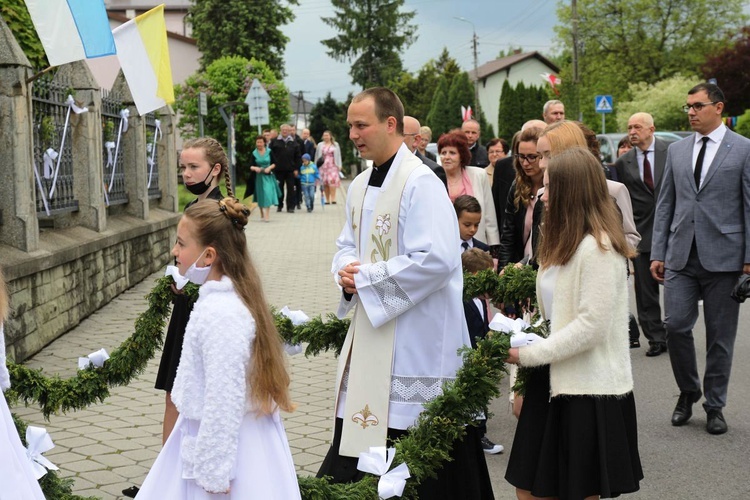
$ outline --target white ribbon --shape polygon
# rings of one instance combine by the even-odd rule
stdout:
[[[40,427],[28,426],[26,430],[26,439],[28,444],[26,449],[26,453],[32,467],[35,477],[37,480],[44,476],[48,470],[60,470],[54,464],[45,457],[41,455],[55,447],[46,429]]]
[[[520,347],[533,344],[544,339],[533,333],[528,333],[524,331],[531,326],[527,322],[520,318],[513,320],[499,313],[497,313],[489,324],[490,329],[495,331],[507,333],[511,335],[510,343],[511,347]]]
[[[88,108],[86,107],[81,108],[76,105],[73,96],[69,94],[66,103],[68,106],[60,147],[58,149],[59,151],[63,152],[65,143],[71,110],[77,114],[88,112]],[[57,157],[57,161],[54,173],[52,185],[49,194],[49,198],[52,199],[55,191],[62,155],[58,154]]]
[[[156,119],[155,122],[155,129],[154,133],[153,144],[146,146],[151,146],[150,150],[151,156],[147,160],[149,167],[149,176],[147,186],[147,188],[150,188],[152,179],[153,168],[155,159],[155,155],[157,148],[157,141],[159,137],[162,133],[160,126],[160,120]]]
[[[171,276],[175,282],[175,286],[179,291],[187,284],[189,280],[180,274],[179,270],[176,266],[168,265],[166,269],[165,276]]]
[[[296,310],[294,311],[290,310],[288,306],[284,306],[280,311],[280,313],[290,319],[295,327],[307,322],[310,318],[301,310]],[[285,343],[284,350],[291,356],[301,353],[304,350],[300,344],[293,344]]]
[[[360,452],[357,468],[358,470],[380,476],[378,484],[378,492],[379,498],[384,499],[402,495],[406,484],[406,479],[411,477],[406,463],[401,464],[390,471],[388,470],[393,462],[395,455],[395,448],[375,447],[370,447],[368,452]]]
[[[92,365],[99,368],[103,367],[105,361],[109,359],[110,357],[107,352],[104,348],[90,354],[86,357],[78,357],[78,369],[81,370],[86,368]]]
[[[52,148],[48,148],[44,153],[43,157],[44,167],[44,175],[43,173],[45,179],[51,179],[53,176],[54,162],[59,156],[58,152]]]
[[[110,181],[107,192],[111,192],[114,180],[121,139],[123,133],[127,132],[128,128],[129,109],[122,109],[120,112],[120,117],[121,117],[116,144],[115,147],[115,152]]]
[[[109,167],[113,165],[113,151],[116,145],[115,142],[111,141],[107,141],[104,145],[107,152],[107,162],[106,167]]]
[[[41,182],[41,178],[38,171],[38,167],[35,161],[34,163],[34,172],[38,187],[39,193],[42,199],[44,208],[47,216],[50,216],[50,212],[48,204],[43,186]]]

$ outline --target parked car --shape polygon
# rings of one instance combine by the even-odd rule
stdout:
[[[436,163],[438,163],[438,165],[441,165],[441,161],[440,156],[438,153],[437,143],[432,142],[427,145],[425,149],[429,152],[435,155],[436,159]]]
[[[620,140],[628,134],[623,133],[609,133],[605,134],[596,134],[600,145],[601,160],[606,164],[610,164],[614,163],[617,157],[617,146]],[[683,139],[685,132],[674,132],[658,131],[653,134],[668,144]],[[690,135],[692,132],[685,134]]]

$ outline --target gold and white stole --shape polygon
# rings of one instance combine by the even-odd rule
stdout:
[[[373,327],[360,301],[357,305],[339,360],[337,375],[337,407],[345,368],[349,364],[349,374],[339,455],[356,457],[373,446],[386,446],[393,352],[397,317],[377,328]],[[408,178],[422,162],[402,147],[394,160],[390,177],[376,199],[369,231],[370,235],[362,246],[360,233],[364,202],[372,169],[356,178],[350,187],[349,194],[352,198],[351,218],[355,244],[362,263],[388,262],[389,257],[398,254],[398,224],[401,200]]]

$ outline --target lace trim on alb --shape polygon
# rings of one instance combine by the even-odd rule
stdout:
[[[386,262],[378,262],[368,268],[369,276],[369,280],[377,294],[380,301],[389,317],[394,317],[399,315],[409,309],[414,305],[406,293],[390,275]]]
[[[423,404],[435,398],[441,394],[443,385],[447,381],[455,380],[451,377],[401,376],[392,376],[389,401],[408,404]],[[346,393],[347,392],[349,376],[349,368],[347,367],[342,377],[342,381],[341,392]]]

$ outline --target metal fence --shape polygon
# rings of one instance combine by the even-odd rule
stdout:
[[[65,125],[70,108],[67,103],[68,95],[72,93],[67,82],[55,81],[52,75],[46,75],[37,79],[32,86],[32,103],[34,146],[33,156],[35,172],[36,208],[38,216],[51,216],[57,214],[78,211],[78,202],[74,196],[74,184],[71,131],[70,123],[64,133]]]
[[[123,162],[124,156],[122,145],[122,133],[124,133],[124,126],[122,114],[123,108],[121,98],[116,94],[105,89],[101,89],[102,105],[101,111],[102,119],[103,148],[103,188],[106,194],[105,199],[109,205],[123,204],[128,203],[128,195],[125,187],[124,166]]]
[[[161,191],[159,187],[159,174],[158,176],[159,164],[158,144],[161,137],[161,129],[159,123],[154,113],[148,113],[145,117],[146,138],[147,142],[146,148],[147,152],[147,174],[148,196],[151,200],[161,198]]]

